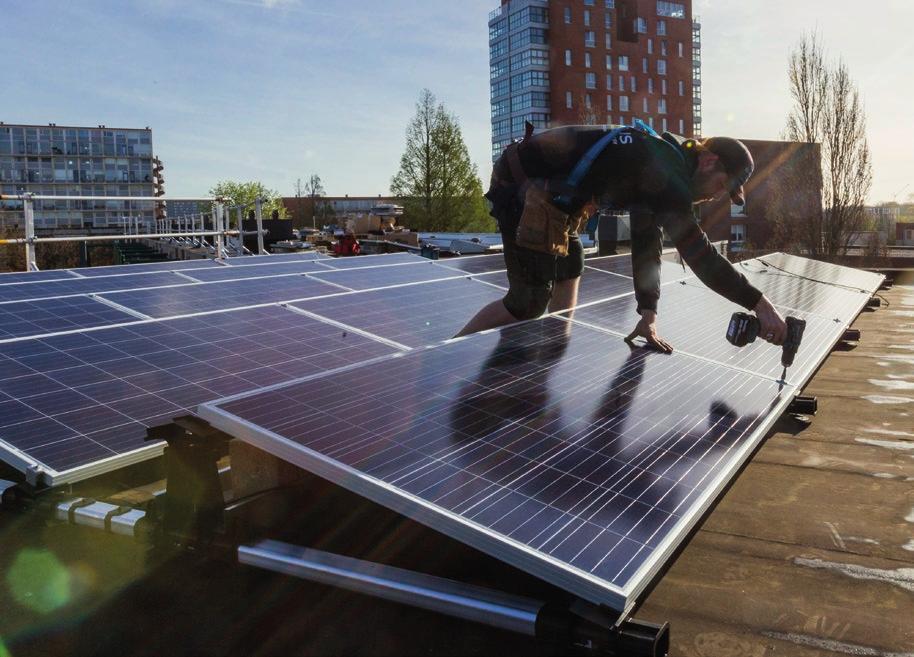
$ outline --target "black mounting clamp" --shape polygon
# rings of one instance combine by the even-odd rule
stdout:
[[[787,410],[788,413],[796,415],[815,415],[817,412],[817,398],[814,396],[809,396],[797,395],[791,402]]]
[[[853,329],[849,328],[844,331],[841,340],[843,342],[859,342],[861,338],[861,331],[858,329]]]

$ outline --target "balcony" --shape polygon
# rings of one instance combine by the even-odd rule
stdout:
[[[499,17],[504,13],[505,5],[499,5],[498,7],[490,12],[488,16],[488,21],[490,22],[495,19]]]

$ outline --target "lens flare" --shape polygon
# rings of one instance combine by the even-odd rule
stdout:
[[[71,578],[67,569],[51,551],[27,548],[19,552],[6,575],[6,582],[14,600],[25,608],[43,614],[50,613],[66,605],[71,599]],[[4,657],[4,653],[0,650],[0,657]]]

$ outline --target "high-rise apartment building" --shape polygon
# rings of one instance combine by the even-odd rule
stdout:
[[[540,128],[574,124],[627,124],[637,117],[660,131],[666,130],[689,136],[700,136],[700,24],[692,18],[692,0],[673,2],[662,0],[506,0],[489,15],[489,33],[493,160],[511,140],[522,136],[526,120]]]
[[[0,122],[0,193],[7,194],[29,193],[54,196],[129,196],[152,197],[154,192],[151,129],[120,129],[104,127],[67,127],[55,125],[13,125]],[[35,228],[119,228],[138,219],[142,223],[152,222],[154,205],[150,202],[128,201],[56,201],[47,200],[35,202]],[[22,203],[14,201],[0,202],[0,228],[24,225]]]

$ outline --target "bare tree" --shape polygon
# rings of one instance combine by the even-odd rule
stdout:
[[[804,37],[790,56],[788,70],[790,90],[794,103],[788,118],[784,136],[789,140],[821,144],[823,211],[805,222],[800,231],[804,245],[812,256],[843,254],[853,238],[864,224],[864,203],[872,183],[872,166],[866,134],[866,116],[858,91],[843,60],[829,64],[818,36],[814,32]]]
[[[319,198],[325,195],[325,191],[320,178],[316,173],[312,173],[309,178],[304,187],[305,192],[310,200],[310,210],[313,227],[316,228],[316,218],[318,213],[317,202]]]
[[[592,101],[589,94],[583,92],[578,95],[578,119],[581,125],[594,125],[601,124],[600,115],[596,109]]]

